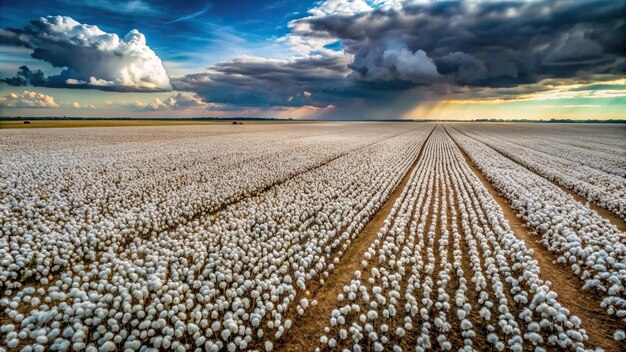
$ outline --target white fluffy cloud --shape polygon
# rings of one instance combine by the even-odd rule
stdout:
[[[328,1],[321,2],[318,6],[313,8],[308,11],[312,16],[317,17],[322,17],[332,15],[345,15],[350,16],[358,13],[370,11],[373,9],[363,0],[326,0]]]
[[[161,111],[184,110],[198,109],[201,110],[210,110],[218,107],[218,104],[204,102],[198,95],[194,94],[193,95],[187,94],[179,93],[164,100],[157,98],[154,101],[146,103],[138,101],[130,105],[132,109],[146,111]]]
[[[296,52],[303,55],[309,55],[314,52],[321,53],[328,55],[341,55],[324,47],[340,39],[336,36],[332,35],[325,35],[321,33],[317,36],[304,35],[315,31],[308,22],[301,20],[310,20],[334,16],[345,16],[347,17],[373,10],[364,0],[327,0],[319,3],[308,11],[309,16],[289,23],[291,33],[279,39],[286,43]]]
[[[12,92],[5,96],[0,98],[0,107],[21,108],[59,108],[59,104],[55,102],[53,97],[45,94],[25,90],[18,94]]]
[[[69,17],[63,16],[48,16],[32,22],[26,28],[0,30],[0,38],[3,44],[28,47],[33,49],[32,57],[46,61],[54,66],[64,68],[58,76],[48,77],[37,84],[55,87],[83,87],[124,91],[171,90],[170,81],[159,57],[147,46],[145,36],[134,28],[121,39],[117,34],[104,32],[96,26],[80,23]],[[23,80],[15,82],[26,84],[33,83]]]

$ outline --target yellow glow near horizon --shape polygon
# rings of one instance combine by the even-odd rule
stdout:
[[[510,99],[493,98],[477,99],[455,99],[445,100],[445,102],[453,104],[493,104],[508,103],[520,101],[541,100],[563,99],[586,98],[605,98],[626,97],[626,89],[584,90],[584,88],[600,84],[605,85],[609,85],[626,86],[626,79],[619,79],[617,80],[596,82],[587,84],[545,85],[548,90],[535,93],[523,94],[518,95]],[[502,89],[505,92],[507,88]]]
[[[514,119],[546,119],[555,118],[592,119],[626,119],[626,79],[615,80],[581,84],[560,84],[547,81],[539,83],[545,90],[532,93],[513,95],[511,99],[493,98],[469,98],[450,99],[439,101],[421,102],[414,108],[403,115],[402,119],[464,119],[489,118]],[[506,93],[508,89],[523,90],[534,86],[528,85],[514,88],[486,89],[489,95],[495,96],[499,93]],[[606,86],[606,89],[593,89],[599,85]]]

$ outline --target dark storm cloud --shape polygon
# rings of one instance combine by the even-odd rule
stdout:
[[[251,106],[278,105],[287,106],[341,104],[353,106],[357,103],[369,107],[402,99],[409,100],[403,92],[411,92],[413,104],[422,99],[439,99],[450,94],[464,94],[469,97],[514,96],[517,86],[533,84],[531,91],[541,91],[540,81],[547,79],[579,80],[584,77],[601,74],[605,80],[621,76],[626,68],[626,62],[622,50],[624,46],[624,4],[619,1],[516,1],[480,2],[448,1],[380,7],[369,11],[358,11],[353,14],[347,13],[314,15],[290,22],[291,37],[339,41],[348,55],[322,53],[291,60],[241,59],[217,64],[204,73],[189,75],[171,82],[176,89],[196,92],[207,101]]]
[[[345,50],[355,55],[352,66],[362,79],[380,78],[379,70],[395,70],[401,74],[407,69],[390,62],[385,56],[390,41],[403,43],[411,54],[423,52],[436,63],[438,71],[459,83],[483,86],[507,86],[535,82],[547,77],[574,77],[581,73],[604,73],[623,74],[625,68],[623,55],[624,41],[624,3],[620,1],[544,1],[527,2],[516,1],[484,2],[445,1],[390,8],[385,7],[369,12],[362,12],[351,16],[337,15],[296,20],[290,23],[298,35],[323,38],[334,37],[342,39]],[[397,79],[399,75],[389,75],[388,79]]]
[[[170,86],[176,90],[195,93],[206,103],[234,106],[276,106],[291,107],[309,105],[317,107],[335,106],[334,113],[344,108],[366,113],[392,106],[408,109],[425,100],[440,100],[455,97],[471,99],[514,99],[516,95],[550,90],[548,81],[566,84],[622,78],[626,69],[625,46],[625,8],[623,0],[563,1],[435,1],[421,4],[405,3],[383,4],[371,10],[365,2],[350,2],[351,8],[342,0],[318,2],[307,17],[289,22],[290,33],[280,40],[302,56],[289,59],[272,59],[245,57],[218,63],[201,72],[170,79],[163,68],[160,58],[147,46],[144,35],[134,29],[122,38],[62,16],[42,18],[23,28],[0,30],[0,44],[32,48],[32,56],[62,69],[61,74],[46,77],[43,72],[22,66],[16,76],[2,79],[6,84],[57,87],[88,88],[123,91],[168,90]],[[198,25],[195,20],[174,22],[170,28],[182,46],[194,47],[196,41],[181,27]],[[326,47],[338,44],[332,51]]]
[[[49,84],[48,79],[41,70],[32,71],[29,67],[25,66],[21,66],[18,71],[15,77],[12,77],[0,79],[0,81],[8,84],[12,86],[25,86],[29,85],[36,86],[48,86]]]
[[[172,79],[172,84],[175,89],[195,92],[208,101],[216,103],[225,103],[246,106],[268,106],[273,105],[290,106],[313,105],[319,106],[328,104],[328,101],[333,99],[327,92],[344,84],[345,76],[348,72],[347,63],[342,56],[316,56],[289,60],[250,58],[242,58],[220,63],[210,68],[207,72],[187,75],[177,79]]]

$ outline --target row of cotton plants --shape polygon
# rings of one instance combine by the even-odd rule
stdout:
[[[374,241],[363,256],[362,269],[355,272],[352,280],[338,296],[339,306],[333,311],[319,341],[319,350],[382,351],[423,350],[529,350],[524,346],[532,346],[537,351],[547,351],[557,348],[574,350],[581,349],[586,336],[580,325],[580,320],[559,304],[557,296],[538,276],[539,269],[524,244],[513,235],[500,209],[468,167],[448,137],[439,126],[425,146],[424,153]]]
[[[626,132],[626,127],[622,125],[565,125],[551,126],[543,124],[482,124],[474,125],[454,125],[466,132],[479,132],[541,152],[610,173],[619,176],[626,177],[626,160],[624,152],[626,148],[623,136]]]
[[[62,272],[66,267],[95,261],[104,250],[126,246],[129,239],[167,230],[201,214],[215,212],[227,204],[243,199],[272,185],[319,166],[349,152],[398,133],[398,128],[382,129],[373,139],[370,129],[317,136],[315,128],[303,130],[189,138],[180,138],[112,144],[103,142],[97,146],[77,143],[74,148],[48,151],[45,143],[35,152],[9,155],[0,162],[0,226],[2,233],[0,240],[0,288],[16,288],[26,281],[46,281],[51,274]]]
[[[530,147],[509,142],[505,136],[495,136],[484,134],[478,127],[470,130],[459,124],[456,128],[463,133],[484,143],[499,152],[533,171],[560,185],[572,190],[591,201],[625,219],[626,219],[626,178],[584,165],[577,161],[572,161],[565,158],[534,150]],[[532,146],[533,140],[525,141]]]
[[[559,188],[548,181],[506,158],[487,146],[454,130],[450,129],[451,134],[492,184],[509,202],[530,228],[539,235],[544,246],[557,255],[557,262],[567,266],[585,282],[584,289],[595,289],[602,297],[601,305],[611,314],[626,323],[626,291],[624,287],[626,283],[626,233],[620,232],[617,228],[588,207],[580,203]]]
[[[143,350],[149,348],[178,350],[220,350],[273,349],[275,341],[288,331],[294,321],[288,318],[314,304],[301,298],[308,288],[324,284],[347,247],[398,184],[415,159],[432,126],[424,126],[387,135],[379,131],[375,140],[368,136],[366,142],[342,136],[352,148],[344,152],[335,151],[330,159],[321,162],[295,142],[290,146],[314,165],[260,192],[250,192],[211,211],[192,212],[191,217],[156,230],[121,233],[115,230],[111,231],[114,240],[105,248],[93,249],[92,260],[77,261],[49,281],[23,285],[18,289],[5,290],[0,305],[8,319],[1,328],[2,344],[10,348],[21,346],[31,350]],[[242,177],[251,177],[250,173],[285,175],[291,159],[272,152],[272,158],[259,156],[267,171],[257,169],[252,157],[237,167]],[[336,138],[302,136],[313,148],[321,144],[330,150],[342,148],[325,142]],[[178,197],[180,206],[186,207],[179,188],[166,196]],[[232,151],[239,147],[236,140],[229,143]],[[269,153],[250,149],[250,155]],[[68,237],[77,247],[79,239]],[[191,140],[186,148],[194,148]],[[250,164],[254,171],[245,170]],[[63,248],[63,242],[54,245]]]
[[[507,140],[526,146],[535,150],[565,159],[619,176],[626,177],[626,161],[623,150],[626,150],[626,146],[617,147],[609,145],[605,146],[598,143],[598,139],[597,134],[593,140],[580,140],[573,136],[569,135],[557,136],[549,136],[545,139],[537,136],[534,130],[527,134],[521,135],[512,131],[508,132],[505,126],[500,129],[494,131],[495,135]]]

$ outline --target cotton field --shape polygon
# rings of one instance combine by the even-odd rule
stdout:
[[[622,125],[444,123],[321,122],[311,123],[0,130],[0,351],[417,351],[626,351],[626,127]]]

